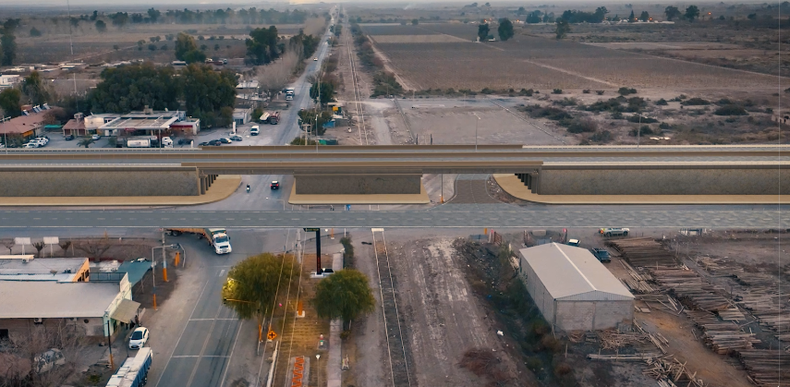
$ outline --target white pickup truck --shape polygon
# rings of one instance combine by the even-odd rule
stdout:
[[[601,228],[599,231],[600,235],[601,233],[604,237],[621,236],[628,236],[630,229],[628,228]]]

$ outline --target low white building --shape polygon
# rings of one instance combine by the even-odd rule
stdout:
[[[0,75],[0,90],[13,87],[22,81],[22,79],[20,75]]]
[[[520,260],[519,275],[526,284],[527,290],[546,320],[554,329],[567,331],[582,330],[597,330],[617,327],[618,323],[629,324],[633,321],[633,303],[634,297],[624,285],[600,262],[586,249],[562,244],[552,243],[519,250]]]

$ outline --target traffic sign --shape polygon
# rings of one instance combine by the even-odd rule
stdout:
[[[274,340],[277,336],[277,335],[274,331],[270,330],[267,335],[267,339],[270,340]]]
[[[304,228],[302,229],[306,232],[320,232],[320,228]]]

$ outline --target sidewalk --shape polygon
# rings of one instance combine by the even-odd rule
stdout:
[[[327,387],[340,387],[342,378],[341,372],[342,354],[341,346],[342,342],[340,337],[343,328],[342,320],[337,319],[330,322],[329,347],[328,356],[326,364]],[[343,269],[343,253],[334,253],[332,268],[335,273]]]
[[[425,204],[429,204],[430,200],[423,184],[420,184],[420,194],[374,194],[366,195],[362,194],[356,195],[326,195],[304,194],[296,194],[295,189],[295,185],[293,185],[288,201],[289,204],[302,205],[332,204],[341,206],[348,204]],[[342,210],[341,207],[336,210]]]
[[[180,205],[178,206],[205,204],[222,200],[232,195],[241,184],[241,176],[235,175],[220,175],[214,183],[205,194],[196,196],[134,196],[128,197],[122,196],[110,197],[0,197],[0,207],[5,206],[169,206]]]
[[[773,204],[790,202],[790,195],[654,195],[541,195],[533,193],[513,174],[494,174],[493,176],[499,186],[507,193],[521,200],[546,204],[671,204]]]

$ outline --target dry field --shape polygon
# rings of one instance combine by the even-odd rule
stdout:
[[[470,40],[476,31],[475,25],[452,24],[411,26],[385,26],[363,27],[402,76],[423,88],[446,88],[479,90],[487,87],[493,89],[549,88],[574,89],[580,88],[613,89],[625,86],[630,87],[666,89],[719,89],[742,88],[775,90],[776,81],[775,77],[718,67],[570,42],[520,35],[507,42],[475,43]],[[427,30],[457,37],[466,41],[454,43],[435,43],[438,38],[425,39]]]

